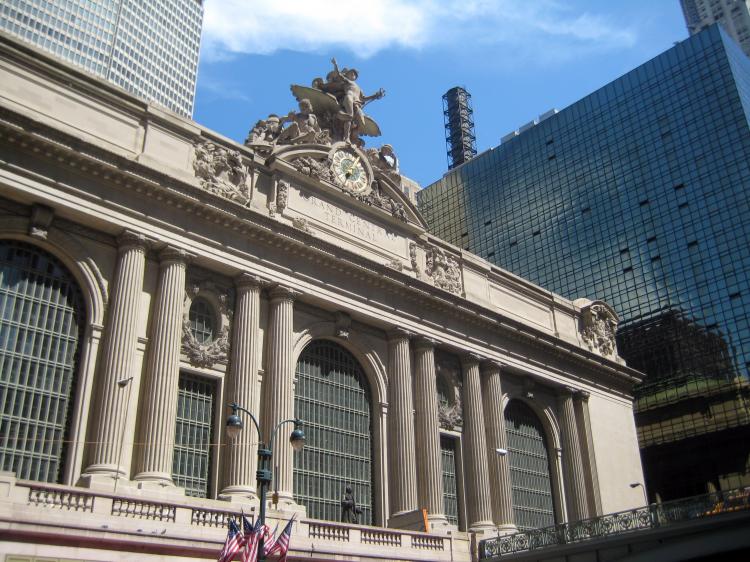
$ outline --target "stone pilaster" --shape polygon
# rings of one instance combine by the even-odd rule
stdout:
[[[507,451],[508,447],[503,410],[503,395],[501,385],[501,365],[493,361],[483,362],[482,390],[485,424],[490,470],[492,506],[494,521],[500,532],[506,534],[516,531],[513,513],[511,477],[508,454],[501,455],[497,453],[498,448]]]
[[[169,247],[160,253],[160,268],[157,293],[154,305],[145,376],[145,388],[142,394],[140,437],[141,449],[138,458],[138,469],[135,480],[173,485],[171,477],[176,423],[181,332],[182,328],[187,254],[181,250]]]
[[[109,307],[96,396],[96,418],[91,422],[94,429],[94,441],[91,452],[90,464],[84,472],[88,475],[101,474],[111,476],[127,477],[129,473],[127,467],[120,466],[121,450],[126,421],[127,399],[130,394],[125,387],[132,382],[134,357],[138,333],[139,311],[144,278],[146,240],[144,236],[131,232],[125,232],[118,239],[118,258]]]
[[[465,473],[467,517],[469,530],[477,532],[486,532],[494,529],[488,468],[488,456],[480,379],[479,358],[471,353],[462,357],[463,380],[462,397],[464,417],[463,434],[463,446]]]
[[[598,474],[592,436],[588,403],[590,395],[585,391],[578,391],[573,396],[575,413],[581,452],[587,490],[588,510],[588,517],[602,516],[601,499],[598,480]]]
[[[260,355],[260,336],[259,332],[261,280],[249,274],[244,274],[235,279],[237,292],[233,326],[233,336],[227,386],[227,402],[236,403],[252,412],[257,418],[259,401],[258,374]],[[221,497],[229,499],[256,498],[257,444],[259,440],[254,424],[248,419],[244,429],[235,439],[228,441],[224,450],[225,476]]]
[[[587,490],[576,421],[572,389],[566,388],[561,390],[558,397],[562,443],[562,456],[566,497],[566,502],[568,510],[568,520],[572,522],[587,518],[588,512]]]
[[[402,329],[394,329],[388,333],[389,354],[388,371],[388,399],[389,403],[388,418],[388,479],[390,490],[391,517],[388,526],[410,527],[412,523],[404,523],[407,515],[417,511],[417,485],[414,436],[414,408],[413,404],[409,334]]]
[[[433,528],[448,525],[444,512],[443,497],[442,462],[441,457],[434,348],[436,343],[426,338],[418,338],[415,343],[415,375],[414,379],[415,401],[415,409],[416,461],[418,481],[418,504],[420,508],[427,508],[428,518]]]
[[[268,369],[263,381],[262,394],[262,415],[261,426],[263,433],[263,441],[268,444],[273,429],[280,422],[294,417],[294,405],[293,386],[295,371],[293,318],[294,320],[294,302],[298,294],[290,288],[278,285],[269,290],[270,304],[268,334]],[[272,467],[275,481],[270,488],[279,492],[279,505],[293,505],[293,450],[289,444],[287,437],[293,429],[290,425],[279,430],[273,449]]]

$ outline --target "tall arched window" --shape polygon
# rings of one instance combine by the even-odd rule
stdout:
[[[79,344],[85,323],[84,301],[79,287],[66,267],[52,255],[31,245],[15,241],[0,241],[0,470],[13,471],[18,478],[59,483],[66,442],[68,438],[70,407],[74,392]]]
[[[509,453],[508,457],[511,473],[513,505],[515,523],[519,531],[555,525],[554,503],[552,493],[549,458],[544,429],[538,417],[528,405],[518,400],[510,400],[504,412]]]
[[[346,486],[352,487],[355,500],[362,511],[358,522],[365,524],[372,524],[372,470],[371,393],[362,368],[350,352],[334,342],[319,340],[307,345],[296,366],[295,415],[304,421],[307,441],[302,453],[295,455],[294,474],[294,491],[296,502],[306,506],[311,518],[335,521],[340,520],[341,512],[340,502]]]

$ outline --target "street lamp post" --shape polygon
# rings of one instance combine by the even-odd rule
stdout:
[[[644,499],[648,507],[649,503],[646,490],[644,485],[640,482],[634,482],[629,484],[630,488],[634,488],[639,487],[641,488],[644,496]]]
[[[294,429],[290,436],[290,443],[295,451],[299,451],[304,447],[305,437],[303,430],[301,429],[302,423],[300,419],[289,419],[279,422],[273,429],[270,435],[268,446],[262,442],[260,426],[256,418],[251,412],[235,403],[231,403],[232,413],[227,419],[226,424],[227,435],[231,438],[238,436],[244,425],[238,413],[243,412],[249,416],[256,428],[259,440],[258,449],[258,469],[256,473],[256,478],[259,489],[260,508],[259,517],[262,529],[265,525],[266,499],[266,491],[272,480],[271,464],[273,443],[277,430],[286,423],[294,423]],[[265,540],[263,530],[259,536],[258,562],[265,562],[264,544]]]

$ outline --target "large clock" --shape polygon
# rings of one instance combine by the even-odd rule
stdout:
[[[365,167],[362,161],[362,156],[351,150],[347,149],[338,149],[333,154],[331,158],[333,175],[336,181],[340,186],[347,190],[357,193],[364,193],[369,187],[369,178]]]

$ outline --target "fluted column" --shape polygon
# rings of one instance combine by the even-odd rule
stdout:
[[[145,378],[145,386],[141,408],[141,428],[139,441],[141,445],[136,480],[172,484],[172,469],[178,393],[180,344],[185,290],[185,279],[187,255],[184,251],[169,247],[160,253],[160,268],[157,293],[154,305]]]
[[[427,508],[428,518],[433,526],[443,526],[448,523],[444,513],[443,496],[442,463],[441,458],[434,349],[435,343],[430,339],[420,338],[415,341],[415,373],[414,382],[416,414],[415,419],[416,450],[417,454],[416,461],[418,480],[418,504],[420,508]]]
[[[293,329],[294,303],[297,293],[289,288],[278,285],[269,290],[270,304],[268,334],[268,369],[263,381],[262,396],[262,419],[263,441],[268,444],[271,432],[280,421],[294,417],[294,405],[293,386],[295,367],[293,354],[294,334]],[[293,429],[288,426],[288,431],[280,430],[273,447],[273,457],[272,461],[275,481],[272,489],[278,490],[280,503],[293,504],[293,451],[286,437]]]
[[[131,232],[126,232],[118,238],[118,259],[109,306],[104,345],[102,351],[98,390],[95,400],[98,405],[92,425],[95,435],[89,465],[84,473],[127,476],[129,471],[120,464],[124,426],[126,422],[127,400],[130,393],[125,390],[133,373],[133,361],[137,343],[139,312],[144,277],[146,242],[145,236]]]
[[[463,433],[463,440],[468,526],[471,531],[481,532],[494,529],[488,468],[487,446],[482,399],[479,363],[479,356],[468,354],[462,357],[463,380],[462,397],[464,418]]]
[[[395,329],[388,333],[389,354],[388,373],[389,378],[388,391],[389,410],[388,415],[388,479],[391,495],[391,518],[398,517],[416,510],[418,506],[417,501],[417,487],[414,438],[414,426],[409,335],[405,330]]]
[[[244,274],[236,279],[236,288],[237,292],[233,326],[233,336],[227,386],[227,401],[236,403],[252,412],[257,418],[259,401],[258,374],[260,351],[259,322],[260,314],[260,297],[261,283],[259,278],[248,274]],[[230,440],[224,450],[225,476],[221,497],[239,497],[252,498],[256,496],[257,444],[259,440],[254,425],[248,422],[245,427],[235,439]]]
[[[562,445],[562,456],[565,479],[566,501],[568,509],[568,518],[571,522],[587,518],[588,514],[588,506],[585,477],[575,416],[572,389],[566,388],[561,390],[558,399],[559,404]]]
[[[573,396],[575,413],[579,439],[581,447],[583,465],[587,492],[588,508],[588,517],[594,517],[602,514],[598,476],[590,422],[588,401],[591,394],[585,391],[578,391]]]
[[[504,533],[516,532],[513,513],[511,477],[508,454],[502,455],[497,453],[498,449],[508,450],[503,409],[503,397],[501,385],[501,365],[493,361],[483,362],[482,391],[485,423],[490,470],[492,506],[494,521],[499,530]]]

